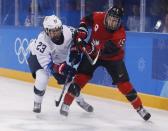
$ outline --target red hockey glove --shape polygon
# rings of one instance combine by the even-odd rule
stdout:
[[[74,34],[74,40],[77,45],[78,43],[78,39],[81,39],[82,41],[87,38],[88,32],[88,30],[86,28],[82,27],[81,27],[77,29]]]
[[[72,67],[65,62],[60,64],[59,65],[55,64],[52,65],[52,70],[51,68],[52,72],[53,73],[57,73],[58,74],[67,76],[67,75],[70,71],[70,73],[73,77],[76,72],[76,69]]]
[[[60,74],[63,74],[63,70],[65,69],[66,63],[64,62],[60,64],[53,64],[52,67],[53,72]]]
[[[68,73],[70,77],[69,76],[68,82],[70,82],[75,74],[76,73],[76,69],[72,67],[65,62],[63,63],[56,65],[58,64],[52,64],[51,69],[50,67],[51,71],[51,72],[56,80],[57,80],[58,84],[64,84],[66,80]]]

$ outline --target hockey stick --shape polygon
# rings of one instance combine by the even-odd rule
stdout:
[[[98,59],[100,52],[100,50],[98,50],[97,54],[95,58],[96,59],[92,59],[87,51],[85,47],[82,47],[82,50],[84,54],[85,54],[89,61],[91,65],[95,65]],[[83,41],[79,38],[78,41],[79,43]]]
[[[55,100],[55,104],[57,108],[58,107],[61,101],[63,96],[66,89],[66,86],[70,77],[70,71],[69,69],[68,74],[65,81],[63,88],[61,92],[61,94],[59,98],[59,100]],[[72,69],[74,65],[74,62],[72,62],[71,65]]]
[[[95,65],[98,59],[100,52],[100,50],[98,50],[98,52],[95,58],[96,59],[92,59],[88,53],[85,47],[82,47],[82,49],[84,53],[87,57],[91,65]]]

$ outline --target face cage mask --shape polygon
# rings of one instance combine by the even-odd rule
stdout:
[[[110,32],[114,32],[115,31],[120,27],[121,23],[121,19],[116,16],[108,15],[105,17],[105,26],[107,31]],[[118,21],[115,26],[116,27],[112,27],[110,24],[109,26],[108,20],[110,20],[110,18],[107,17],[115,18],[113,19],[118,19]],[[111,21],[112,21],[113,20],[111,20]],[[114,21],[115,23],[115,20]]]
[[[58,29],[51,29],[53,30],[49,29],[51,30],[47,29],[45,31],[49,37],[50,37],[52,42],[58,45],[64,44],[63,43],[64,39],[62,27]],[[51,32],[54,36],[54,32],[58,32],[56,31],[60,30],[60,36],[59,37],[55,36],[51,37]]]

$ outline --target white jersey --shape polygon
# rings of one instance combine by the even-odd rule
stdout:
[[[66,61],[73,38],[72,37],[74,29],[74,28],[63,25],[63,32],[64,40],[63,44],[59,45],[56,44],[52,42],[50,38],[44,31],[39,34],[38,38],[29,45],[29,49],[32,54],[32,55],[36,55],[38,61],[41,66],[42,67],[46,70],[48,70],[48,67],[49,63],[54,62],[52,63],[59,64],[65,61]]]

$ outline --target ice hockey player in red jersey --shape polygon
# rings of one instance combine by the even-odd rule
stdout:
[[[121,23],[121,18],[123,15],[123,9],[116,6],[109,8],[109,10],[105,12],[94,12],[90,15],[85,17],[81,20],[80,25],[76,33],[76,37],[75,38],[78,44],[78,47],[85,47],[90,57],[94,59],[97,55],[100,50],[100,53],[97,61],[93,66],[85,55],[83,55],[82,59],[78,67],[77,72],[72,83],[69,88],[69,89],[64,98],[64,101],[61,107],[60,112],[62,115],[67,116],[69,111],[69,108],[75,97],[79,95],[81,90],[87,83],[92,77],[94,72],[99,66],[103,66],[107,71],[113,80],[113,84],[115,84],[119,90],[127,99],[138,113],[144,120],[148,120],[151,116],[144,108],[142,104],[141,100],[136,91],[129,80],[129,76],[123,59],[125,54],[124,47],[126,36],[125,30]],[[89,40],[87,44],[83,41],[87,38],[88,34],[88,27],[92,28],[91,29],[91,35]],[[80,50],[83,48],[79,48]]]

